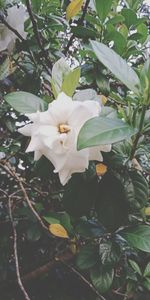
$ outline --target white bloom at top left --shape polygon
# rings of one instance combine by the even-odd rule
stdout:
[[[111,145],[104,145],[88,148],[78,151],[77,150],[77,140],[79,132],[84,123],[91,118],[98,116],[101,110],[101,107],[97,101],[72,101],[72,99],[63,93],[60,93],[57,99],[50,103],[47,111],[34,113],[27,115],[33,124],[29,124],[19,129],[19,132],[27,136],[31,136],[31,140],[27,149],[26,152],[35,151],[35,160],[37,160],[43,155],[47,157],[51,161],[55,168],[54,172],[58,173],[62,185],[65,185],[68,181],[73,173],[84,172],[88,167],[90,160],[102,161],[103,159],[101,151],[108,152],[111,150]]]
[[[28,17],[25,6],[21,5],[19,7],[15,6],[11,7],[7,9],[7,13],[6,22],[12,27],[16,30],[17,30],[20,35],[25,39],[26,39],[27,34],[24,30],[24,23]],[[10,30],[9,30],[7,26],[1,23],[0,24],[0,51],[2,51],[8,49],[8,51],[11,51],[13,49],[17,36]]]

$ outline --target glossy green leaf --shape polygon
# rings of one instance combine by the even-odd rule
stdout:
[[[107,16],[111,9],[112,4],[112,0],[95,0],[95,5],[97,13],[102,22],[104,22]]]
[[[79,133],[77,145],[77,149],[80,150],[87,147],[91,147],[100,145],[111,144],[131,137],[131,136],[135,134],[136,130],[132,128],[128,125],[119,119],[115,119],[100,117],[96,117],[89,120],[84,124]]]
[[[72,26],[72,29],[71,30],[74,35],[79,38],[93,38],[97,37],[97,33],[96,29],[95,31],[89,28],[88,28],[81,26]]]
[[[146,267],[144,271],[143,277],[144,276],[145,277],[150,277],[150,262],[149,262]]]
[[[112,284],[114,275],[114,269],[105,268],[107,267],[105,266],[100,266],[98,265],[92,269],[90,274],[92,282],[95,287],[100,293],[104,293],[108,291]]]
[[[139,92],[140,82],[138,77],[134,70],[129,66],[125,60],[111,49],[109,48],[105,45],[96,41],[91,41],[92,46],[94,51],[98,58],[100,62],[104,64],[116,77],[126,85],[129,89],[138,94]]]
[[[77,257],[76,263],[79,269],[84,270],[88,269],[92,267],[97,263],[98,259],[98,249],[96,249],[95,245],[89,244],[84,246],[83,246],[80,251]]]
[[[129,262],[133,270],[141,276],[142,274],[142,273],[140,269],[138,264],[134,261],[130,259]]]
[[[13,92],[9,94],[7,94],[4,98],[6,102],[10,104],[15,110],[21,113],[33,113],[38,111],[42,111],[46,110],[47,106],[47,103],[43,100],[37,96],[27,92],[21,91],[17,92]]]
[[[148,199],[148,184],[145,178],[140,172],[134,171],[129,171],[126,175],[125,173],[123,178],[122,176],[122,181],[124,188],[124,192],[126,199],[130,205],[131,209],[140,209],[144,207],[147,203]]]
[[[150,278],[146,278],[143,283],[144,287],[148,290],[150,291]]]
[[[130,246],[146,252],[150,253],[150,226],[146,225],[140,225],[135,227],[129,228],[121,232],[120,233],[121,236],[128,242]]]
[[[65,76],[62,84],[61,91],[62,91],[67,94],[67,95],[71,97],[74,93],[78,85],[80,77],[80,68],[77,68],[75,69]]]

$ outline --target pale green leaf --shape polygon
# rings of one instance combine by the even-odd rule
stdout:
[[[117,78],[121,81],[131,90],[137,94],[139,94],[140,81],[137,75],[133,69],[129,66],[125,60],[111,49],[109,48],[105,45],[96,41],[91,41],[91,44],[96,55],[100,62],[104,64]]]

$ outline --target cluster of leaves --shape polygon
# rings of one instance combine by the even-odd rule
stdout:
[[[22,271],[25,274],[69,250],[76,259],[72,261],[73,266],[93,284],[98,292],[104,294],[107,299],[122,299],[122,295],[128,299],[136,299],[141,295],[146,298],[146,294],[150,289],[150,222],[149,193],[150,157],[149,153],[150,145],[150,61],[147,57],[148,33],[148,19],[142,13],[142,0],[131,1],[105,0],[86,1],[32,0],[31,9],[35,22],[29,18],[26,22],[25,27],[28,34],[26,42],[16,41],[16,46],[10,57],[6,51],[0,54],[0,93],[1,105],[0,112],[1,116],[0,125],[1,134],[0,157],[2,159],[0,197],[1,210],[0,214],[1,220],[0,270],[2,291],[6,296],[5,281],[14,280],[15,276],[15,267],[12,255],[12,232],[7,201],[11,196],[13,216],[19,239],[18,248]],[[78,139],[78,150],[88,147],[106,144],[113,144],[112,152],[103,154],[105,171],[98,175],[96,162],[91,162],[89,168],[84,174],[74,174],[68,184],[62,189],[57,177],[53,172],[53,166],[43,156],[38,162],[34,163],[32,154],[25,155],[25,151],[28,142],[26,138],[19,135],[15,128],[29,121],[23,114],[46,110],[48,104],[57,96],[60,91],[64,91],[67,95],[83,101],[87,99],[101,101],[104,105],[100,117],[94,118],[85,123],[80,132]],[[25,184],[28,195],[40,217],[55,238],[44,233],[39,223],[28,206],[16,181],[3,167],[6,161],[10,163]],[[52,291],[47,288],[47,299],[62,299],[57,290]],[[0,1],[0,6],[5,14],[8,6],[13,5],[7,1]],[[79,299],[93,299],[94,295],[82,295],[82,291]],[[53,272],[58,272],[58,277],[65,276],[57,265]],[[75,299],[65,294],[63,299]],[[9,299],[12,297],[7,290]],[[22,1],[26,6],[28,1]]]

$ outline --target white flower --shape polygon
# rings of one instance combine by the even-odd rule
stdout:
[[[87,167],[88,169],[89,160],[95,160],[102,161],[103,159],[100,151],[104,151],[106,152],[111,150],[111,145],[107,145],[96,147],[87,148],[79,151],[76,149],[78,133],[85,122],[91,118],[99,115],[101,108],[98,102],[94,101],[74,101],[63,93],[60,93],[57,99],[50,104],[48,110],[44,112],[40,112],[29,114],[27,115],[33,123],[25,126],[18,131],[27,136],[31,136],[31,140],[27,149],[26,152],[35,151],[35,160],[38,160],[44,154],[53,164],[55,168],[54,172],[59,173],[59,177],[62,185],[65,185],[68,181],[73,173],[80,172],[84,172]]]
[[[21,36],[25,39],[27,34],[24,31],[24,23],[26,20],[28,16],[27,15],[25,6],[21,5],[19,7],[15,6],[11,7],[7,9],[7,15],[6,20],[8,24],[20,33]],[[17,37],[11,30],[9,30],[7,26],[1,23],[0,24],[0,51],[7,49],[10,51],[13,49],[15,41]]]

